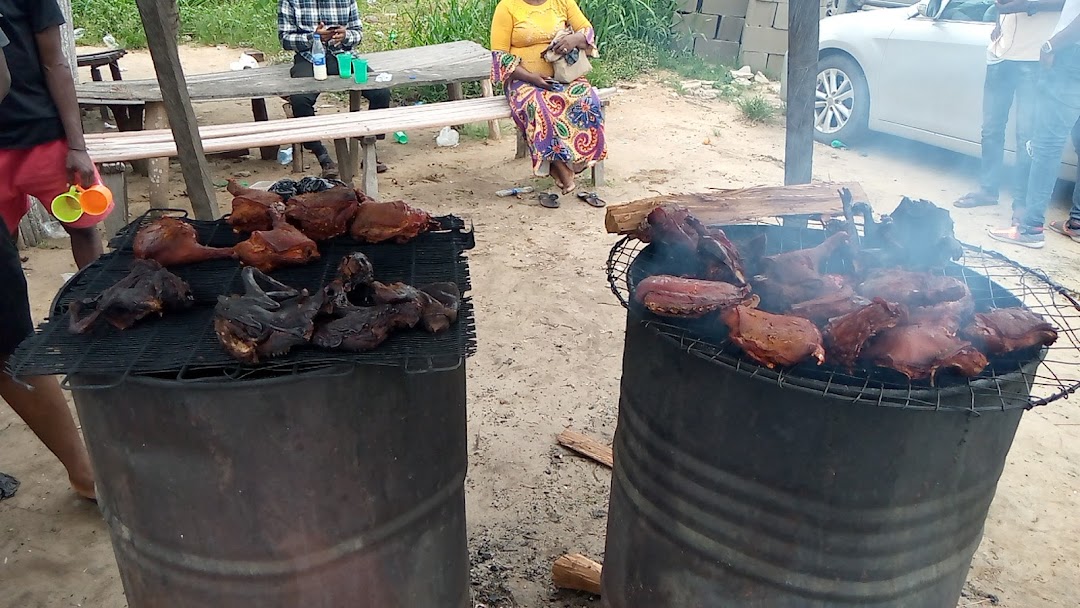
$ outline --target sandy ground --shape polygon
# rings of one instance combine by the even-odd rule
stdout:
[[[488,607],[599,606],[595,598],[551,588],[549,566],[560,553],[576,550],[602,560],[610,472],[567,453],[554,445],[554,435],[568,425],[609,441],[615,430],[624,312],[607,288],[603,265],[614,238],[603,231],[603,213],[573,199],[556,211],[493,196],[495,190],[531,182],[527,162],[513,160],[514,140],[508,135],[500,142],[464,138],[459,149],[438,149],[431,133],[412,133],[409,145],[384,145],[381,155],[393,168],[380,182],[385,197],[402,197],[435,212],[465,215],[476,224],[477,246],[471,255],[480,349],[468,363],[470,472],[466,483],[475,604]],[[1065,401],[1026,414],[1009,457],[970,576],[967,606],[996,604],[1016,608],[1077,605],[1076,589],[1080,587],[1080,546],[1076,543],[1080,505],[1080,419],[1074,402]],[[73,497],[61,467],[8,408],[0,407],[0,469],[23,481],[18,495],[0,503],[0,606],[18,608],[85,606],[119,608],[126,606],[105,527],[94,507]],[[730,104],[678,98],[656,81],[646,80],[622,92],[608,113],[609,185],[601,194],[612,204],[662,193],[782,183],[783,131],[779,125],[747,125]],[[816,149],[815,178],[860,180],[881,213],[889,211],[905,194],[947,203],[973,186],[976,164],[972,159],[882,136],[858,150]],[[74,268],[64,243],[27,252],[26,268],[35,316],[40,321],[65,272]],[[1007,250],[1017,261],[1044,269],[1074,289],[1080,288],[1080,246],[1051,234],[1045,251]],[[984,229],[1009,220],[1005,206],[993,210],[953,211],[960,237],[967,242],[990,246]],[[215,180],[235,175],[252,182],[283,177],[288,171],[274,163],[248,160],[214,162]],[[184,63],[191,72],[219,70],[235,59],[235,50],[184,49]],[[246,102],[198,105],[201,121],[237,121],[249,118]],[[150,62],[144,54],[125,57],[126,79],[148,74]],[[132,187],[134,213],[146,209],[146,180],[137,177]],[[178,170],[174,172],[175,204],[183,204]],[[1063,217],[1066,202],[1058,201],[1052,215]]]

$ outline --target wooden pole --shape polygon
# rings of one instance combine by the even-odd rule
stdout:
[[[192,208],[197,219],[215,219],[220,215],[207,161],[203,149],[184,74],[180,64],[177,45],[178,15],[176,0],[136,0],[147,39],[167,115],[173,135]]]
[[[820,6],[819,0],[790,0],[789,11],[787,78],[787,112],[785,162],[785,185],[803,184],[810,183],[812,176],[812,164],[814,136],[814,109],[818,59]]]

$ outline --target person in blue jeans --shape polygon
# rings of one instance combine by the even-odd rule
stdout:
[[[959,209],[998,205],[1001,183],[1007,174],[1004,170],[1004,154],[1006,129],[1015,98],[1016,116],[1016,162],[1011,182],[1014,212],[1023,205],[1031,159],[1024,150],[1033,132],[1040,53],[1040,45],[1050,37],[1058,21],[1064,0],[1008,0],[997,4],[999,16],[987,50],[987,64],[984,85],[981,143],[982,162],[979,189],[965,195],[953,204]]]
[[[1041,50],[1041,69],[1036,110],[1035,126],[1030,144],[1031,161],[1024,207],[1018,223],[1007,228],[988,231],[989,236],[996,240],[1032,248],[1045,247],[1044,225],[1046,213],[1059,172],[1062,154],[1070,132],[1080,117],[1080,0],[1066,0],[1057,25],[1049,40],[1044,43]],[[1061,222],[1051,222],[1049,228],[1080,243],[1080,205],[1074,198],[1069,220]]]

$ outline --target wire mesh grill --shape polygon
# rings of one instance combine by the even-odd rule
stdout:
[[[418,372],[452,368],[476,352],[476,332],[472,299],[463,296],[457,322],[444,332],[432,335],[418,329],[396,332],[374,351],[359,353],[322,350],[312,346],[296,347],[287,355],[253,366],[239,363],[225,352],[214,333],[212,318],[218,296],[242,292],[240,264],[234,260],[219,260],[169,269],[190,284],[196,305],[190,310],[143,321],[122,332],[105,324],[84,335],[70,333],[67,306],[74,300],[96,296],[127,274],[136,258],[122,240],[114,240],[117,250],[102,257],[69,280],[54,300],[50,317],[9,359],[7,369],[15,378],[42,375],[91,375],[107,377],[116,385],[129,375],[152,375],[191,381],[221,377],[238,379],[247,377],[298,373],[345,364],[393,365]],[[418,286],[436,282],[455,282],[463,294],[471,289],[468,261],[463,251],[473,245],[472,234],[459,219],[448,216],[457,225],[447,230],[424,234],[406,244],[357,244],[351,239],[333,239],[319,245],[320,259],[310,264],[277,270],[271,276],[288,285],[314,293],[334,276],[342,257],[359,250],[371,259],[377,280],[387,283],[399,281]],[[213,243],[224,243],[231,230],[225,221],[191,223]],[[145,220],[146,215],[132,223],[120,236],[135,234],[131,227]]]
[[[972,292],[977,310],[1023,306],[1041,315],[1058,329],[1059,337],[1053,346],[989,357],[989,366],[977,377],[966,378],[953,374],[938,374],[933,386],[926,380],[912,381],[893,370],[871,367],[850,371],[836,366],[805,363],[786,369],[771,370],[747,358],[727,337],[725,326],[714,320],[683,320],[654,316],[630,298],[634,286],[645,277],[663,272],[666,261],[655,247],[627,235],[613,246],[607,262],[607,275],[611,289],[630,314],[695,356],[705,357],[729,369],[841,399],[893,407],[976,411],[1039,407],[1080,390],[1080,306],[1075,295],[1038,270],[1027,268],[996,252],[964,244],[963,258],[939,272],[963,280]],[[777,222],[723,227],[736,246],[764,232],[767,236],[767,255],[815,246],[824,240],[824,226],[816,222],[805,228],[784,227]],[[842,273],[847,270],[838,259],[826,264],[825,272]]]

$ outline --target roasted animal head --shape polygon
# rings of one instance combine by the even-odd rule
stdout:
[[[219,297],[214,316],[214,327],[220,343],[231,356],[243,362],[253,364],[265,359],[286,354],[292,347],[309,342],[314,330],[313,320],[322,305],[322,296],[310,297],[306,290],[296,290],[267,276],[255,268],[247,267],[242,272],[245,294]]]
[[[315,241],[324,241],[345,234],[349,229],[351,223],[359,208],[355,191],[348,187],[337,186],[327,190],[294,196],[286,204],[285,217],[298,226],[303,233]]]
[[[374,271],[373,266],[367,256],[360,252],[355,252],[341,259],[336,276],[324,287],[324,299],[323,314],[333,314],[335,310],[344,309],[360,303],[352,300],[350,295],[355,293],[359,296],[367,293],[374,281]]]
[[[85,333],[93,327],[99,319],[103,319],[116,328],[122,330],[127,329],[143,318],[152,315],[161,315],[167,311],[177,311],[190,307],[194,299],[186,282],[164,268],[155,260],[136,260],[128,274],[96,297],[72,302],[69,307],[69,330],[73,333]]]
[[[411,207],[403,201],[385,202],[376,202],[369,199],[361,203],[350,228],[350,234],[359,241],[373,244],[391,240],[397,243],[405,243],[422,233],[439,228],[439,224],[425,211]]]
[[[1057,330],[1038,314],[1023,308],[1004,308],[976,314],[973,322],[963,330],[964,337],[979,345],[991,354],[1004,354],[1037,346],[1051,346],[1059,337]]]
[[[952,371],[962,376],[969,377],[978,376],[988,364],[987,358],[969,342],[957,338],[953,332],[937,324],[900,325],[881,332],[869,342],[862,352],[862,360],[878,366],[895,370],[914,380],[929,378],[933,385],[939,371],[944,370]]]
[[[232,203],[232,210],[227,220],[236,232],[253,232],[257,230],[270,230],[272,226],[272,218],[270,214],[270,208],[273,204],[283,202],[283,197],[276,193],[268,191],[254,189],[242,186],[234,180],[229,180],[227,188],[228,192],[234,196]]]
[[[963,254],[962,244],[955,238],[953,221],[949,212],[925,200],[915,200],[905,197],[891,214],[883,216],[881,222],[874,222],[869,205],[862,203],[853,204],[855,211],[863,213],[865,234],[864,247],[857,258],[856,265],[861,273],[879,267],[899,267],[916,270],[925,270],[942,267],[950,260],[959,259]]]
[[[273,230],[252,232],[249,239],[236,245],[235,252],[245,265],[255,267],[264,272],[269,272],[284,266],[305,264],[320,257],[316,243],[295,227],[288,223],[284,217],[284,204],[276,203],[269,209],[273,220]]]
[[[133,250],[136,257],[142,259],[152,259],[164,266],[173,266],[234,257],[235,252],[233,247],[222,248],[208,247],[198,243],[196,229],[190,224],[180,219],[172,217],[161,217],[150,222],[140,228],[133,240]]]

